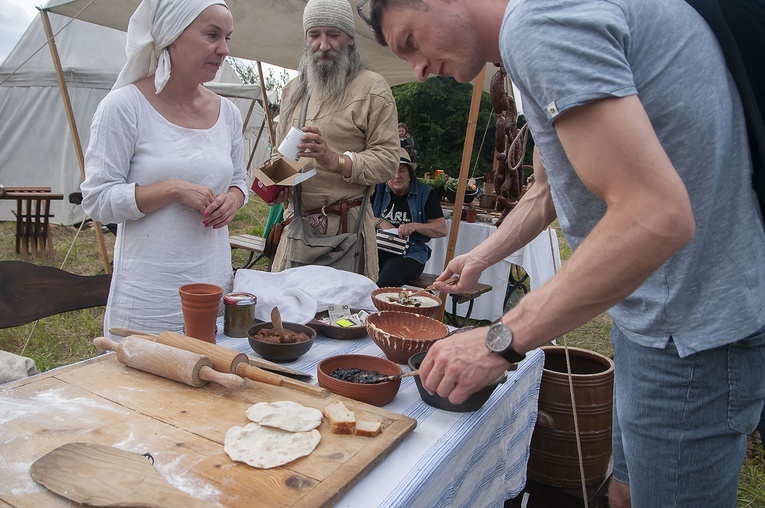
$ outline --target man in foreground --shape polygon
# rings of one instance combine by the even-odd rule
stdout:
[[[489,240],[451,262],[439,280],[459,273],[458,285],[435,284],[438,291],[462,291],[475,285],[482,270],[529,242],[557,216],[574,252],[555,277],[529,295],[490,328],[463,333],[433,346],[419,371],[426,388],[457,403],[489,382],[525,353],[606,311],[612,316],[615,369],[614,430],[614,479],[610,494],[611,506],[735,506],[739,470],[745,456],[746,436],[756,425],[765,391],[765,237],[751,182],[751,166],[740,100],[713,35],[700,16],[682,0],[588,0],[564,2],[545,0],[371,0],[371,22],[378,41],[409,62],[419,80],[438,73],[467,83],[482,71],[486,62],[502,62],[522,94],[524,111],[538,147],[536,183]]]
[[[303,24],[306,45],[299,67],[299,76],[285,87],[277,138],[280,143],[291,127],[302,128],[304,134],[298,147],[301,158],[315,159],[308,167],[318,167],[318,174],[300,185],[302,212],[300,219],[319,236],[329,237],[354,231],[361,216],[365,219],[358,242],[362,242],[360,272],[375,281],[379,275],[374,220],[368,200],[363,199],[368,188],[391,179],[398,167],[397,109],[390,88],[381,76],[364,67],[354,41],[355,31],[352,9],[346,0],[310,0],[304,9]],[[272,270],[277,271],[302,264],[316,264],[299,240],[290,237],[290,229],[297,225],[293,222],[287,227],[278,247]],[[281,202],[289,196],[282,194],[275,202]],[[299,119],[304,108],[304,120]],[[292,216],[292,208],[285,215]]]

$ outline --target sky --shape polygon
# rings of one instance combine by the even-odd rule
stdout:
[[[44,4],[39,0],[0,0],[0,62],[4,61],[23,34],[38,12],[35,6]]]

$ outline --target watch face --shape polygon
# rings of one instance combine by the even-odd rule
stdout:
[[[512,333],[508,327],[501,323],[496,323],[489,328],[485,340],[487,347],[494,352],[502,352],[509,348],[512,342]]]

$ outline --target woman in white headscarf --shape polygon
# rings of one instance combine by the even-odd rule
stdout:
[[[101,223],[119,223],[115,247],[113,276],[104,324],[106,334],[111,326],[156,332],[182,329],[183,323],[178,287],[191,281],[216,284],[228,291],[233,283],[227,225],[247,199],[243,156],[241,115],[234,105],[201,85],[213,79],[228,53],[227,42],[233,29],[233,17],[222,0],[143,0],[129,22],[127,45],[128,60],[112,90],[100,104],[92,122],[90,142],[86,156],[86,178],[82,185],[84,211]]]

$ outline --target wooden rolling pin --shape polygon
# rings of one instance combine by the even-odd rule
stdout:
[[[132,337],[128,337],[119,343],[105,337],[98,337],[92,342],[101,349],[115,351],[119,361],[123,364],[136,369],[148,372],[192,386],[199,387],[206,385],[210,381],[220,384],[229,389],[235,389],[244,387],[244,380],[236,375],[214,371],[211,359],[205,356],[181,349]]]
[[[324,398],[330,394],[326,389],[281,376],[250,365],[247,355],[218,345],[202,341],[173,332],[166,331],[159,334],[157,341],[169,345],[205,354],[210,357],[216,370],[231,372],[246,378],[277,386],[286,386]]]
[[[247,355],[227,348],[172,332],[166,331],[156,335],[115,328],[111,328],[109,332],[120,336],[126,333],[133,333],[137,337],[205,355],[212,359],[214,369],[221,372],[230,372],[249,379],[276,386],[286,386],[324,398],[330,394],[326,389],[274,374],[249,364]]]

